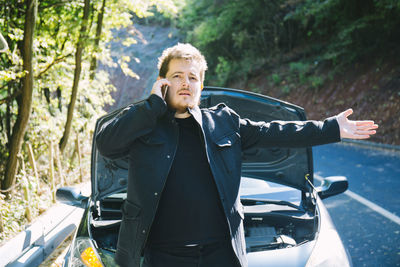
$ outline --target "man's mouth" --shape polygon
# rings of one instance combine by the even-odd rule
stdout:
[[[191,95],[190,91],[186,90],[183,90],[179,92],[179,95],[183,95],[190,96]]]

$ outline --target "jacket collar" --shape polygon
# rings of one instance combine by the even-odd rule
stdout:
[[[193,107],[195,108],[188,108],[188,112],[193,116],[196,121],[200,126],[202,129],[202,117],[200,108],[197,106]],[[166,113],[165,116],[168,119],[174,119],[175,114],[175,110],[170,109],[168,108]]]
[[[203,128],[202,121],[202,117],[200,108],[197,106],[196,106],[192,108],[188,108],[189,113],[191,114],[200,126],[202,128]]]

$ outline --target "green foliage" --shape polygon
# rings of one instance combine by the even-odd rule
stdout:
[[[309,80],[310,83],[312,88],[317,89],[321,88],[323,85],[325,81],[325,79],[323,77],[319,76],[310,76],[308,80]]]
[[[361,1],[353,0],[350,1],[340,0],[318,1],[310,0],[301,1],[294,11],[289,13],[285,17],[286,22],[291,20],[300,22],[305,33],[302,38],[306,41],[319,41],[327,44],[323,52],[320,59],[330,62],[334,65],[345,65],[350,63],[359,58],[378,51],[385,51],[384,47],[393,49],[400,40],[400,8],[399,1],[389,0],[384,0],[380,1],[374,0]]]
[[[42,183],[41,185],[31,176],[23,171],[17,175],[17,187],[19,190],[14,193],[11,199],[7,200],[5,196],[0,193],[0,215],[4,226],[3,232],[0,232],[0,243],[16,233],[24,229],[25,224],[29,223],[26,217],[26,206],[31,208],[32,217],[36,217],[50,205],[49,196],[43,193],[50,188]],[[31,191],[29,202],[25,199],[22,188],[25,186]],[[40,195],[39,197],[38,191],[40,191]]]
[[[289,67],[290,71],[296,75],[300,84],[305,84],[307,80],[307,73],[308,73],[310,69],[310,65],[306,63],[302,62],[298,61],[300,62],[293,62],[289,64]]]
[[[280,84],[282,80],[281,81],[281,76],[277,73],[275,73],[271,75],[271,78],[274,84],[274,85],[278,85]]]
[[[180,13],[178,25],[187,36],[186,40],[192,43],[204,52],[210,66],[209,79],[214,83],[221,85],[227,81],[247,79],[248,73],[261,66],[267,61],[271,53],[277,49],[276,42],[277,37],[275,29],[281,27],[279,23],[275,20],[275,14],[279,13],[279,1],[275,2],[254,0],[246,1],[208,0],[200,1],[188,0],[186,7]],[[230,65],[229,73],[225,73],[226,77],[221,80],[221,64],[226,64]],[[221,56],[225,60],[221,63]],[[225,65],[224,70],[228,69]]]
[[[303,85],[307,85],[309,87],[313,89],[318,89],[322,87],[325,81],[325,78],[315,73],[316,71],[316,62],[312,63],[305,61],[299,61],[295,62],[289,62],[289,74],[285,77],[287,82],[293,86]],[[286,88],[282,90],[286,95],[290,92],[290,88]]]
[[[369,0],[365,1],[353,0],[333,0],[265,1],[259,0],[239,1],[217,0],[186,0],[187,4],[180,13],[178,25],[186,37],[186,41],[195,44],[205,55],[209,64],[208,82],[223,85],[236,79],[245,80],[256,70],[273,66],[276,62],[281,63],[283,53],[298,52],[300,46],[303,54],[299,60],[311,62],[318,61],[322,67],[331,64],[333,73],[362,57],[397,48],[400,41],[400,2],[395,0]],[[301,83],[307,83],[311,82],[311,86],[317,88],[323,83],[324,79],[314,77],[310,80],[306,77],[312,74],[315,68],[310,66],[291,66],[292,71],[296,73]],[[221,78],[222,64],[224,71],[229,69],[229,73],[225,73]],[[221,63],[221,57],[225,60]]]
[[[0,228],[0,242],[13,232],[19,231],[26,222],[24,208],[27,204],[23,197],[22,189],[24,185],[32,191],[31,199],[32,215],[36,216],[50,204],[49,165],[49,146],[51,142],[57,144],[63,133],[70,97],[75,68],[75,53],[82,21],[83,9],[82,1],[66,1],[51,0],[47,1],[39,1],[37,25],[34,35],[34,87],[31,114],[21,153],[27,169],[20,168],[16,178],[16,186],[12,193],[12,199],[6,199],[0,193],[0,211],[4,226],[3,233]],[[105,65],[121,68],[128,75],[135,76],[134,71],[129,68],[127,62],[136,59],[126,55],[119,55],[120,60],[114,63],[110,49],[106,44],[113,38],[113,29],[132,26],[134,17],[145,17],[151,15],[153,10],[171,17],[176,13],[176,0],[143,0],[139,1],[123,0],[119,1],[107,0],[99,47],[95,44],[97,16],[102,4],[103,0],[91,0],[92,14],[89,19],[88,35],[84,42],[82,69],[74,118],[72,124],[73,133],[61,159],[63,167],[63,175],[69,177],[69,182],[76,182],[78,175],[77,170],[83,168],[89,171],[91,141],[96,119],[105,113],[103,107],[113,102],[110,93],[115,89],[110,82],[107,73],[103,71],[97,71],[94,79],[90,77],[90,62],[93,55]],[[9,155],[8,148],[13,126],[18,115],[18,107],[20,100],[21,79],[25,74],[22,70],[22,44],[26,9],[25,2],[16,0],[8,1],[0,0],[0,31],[8,42],[9,50],[0,55],[0,180],[4,175],[5,164]],[[35,180],[28,160],[26,144],[32,144],[38,167],[39,181]],[[76,154],[74,141],[79,135],[82,158],[80,167]],[[135,45],[134,36],[129,36],[127,40],[120,40],[126,46]]]
[[[229,76],[231,70],[231,66],[228,61],[224,58],[222,57],[218,57],[218,63],[216,67],[217,84],[220,85],[221,85],[225,84]]]

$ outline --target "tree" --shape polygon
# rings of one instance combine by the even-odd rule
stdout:
[[[27,159],[23,147],[24,142],[29,141],[39,156],[47,154],[49,141],[58,142],[65,148],[71,131],[76,130],[84,141],[90,143],[91,134],[96,118],[104,113],[103,106],[112,103],[111,92],[114,88],[109,81],[107,73],[100,71],[102,75],[94,75],[97,60],[101,61],[109,66],[120,67],[111,56],[110,48],[104,45],[113,38],[112,29],[132,26],[135,14],[140,17],[150,15],[149,9],[155,4],[158,10],[173,13],[174,6],[171,0],[143,0],[135,2],[128,0],[85,0],[62,1],[56,0],[38,1],[0,0],[0,32],[8,43],[9,49],[0,55],[0,164],[1,188],[6,189],[11,187],[22,177],[18,175],[17,155],[20,154]],[[79,86],[85,86],[85,94],[79,93]],[[74,162],[66,162],[66,168],[73,166]],[[131,45],[133,40],[124,43]],[[91,61],[93,54],[98,56]],[[68,104],[68,110],[62,107]],[[68,118],[64,122],[61,118]]]
[[[96,31],[95,41],[94,46],[95,52],[98,52],[99,48],[99,44],[100,42],[103,24],[104,13],[106,5],[106,0],[102,0],[102,5],[100,10],[98,14],[97,24]],[[95,71],[97,67],[97,58],[96,53],[93,53],[93,54],[90,65],[90,79],[93,80],[95,75]]]
[[[77,97],[79,83],[82,67],[82,54],[84,49],[87,42],[87,29],[90,10],[90,0],[85,0],[84,11],[82,23],[80,31],[80,35],[78,40],[75,57],[75,70],[71,96],[70,102],[68,108],[67,118],[64,133],[61,139],[59,144],[61,152],[63,152],[67,144],[71,129],[75,105]]]
[[[127,0],[122,0],[115,2],[110,2],[108,9],[112,11],[109,13],[108,24],[106,31],[108,36],[111,36],[111,27],[116,28],[124,26],[132,25],[132,20],[133,14],[139,17],[143,17],[152,15],[152,13],[148,11],[152,5],[157,6],[158,10],[170,13],[176,12],[176,8],[174,4],[171,0],[143,0],[138,2],[134,2]],[[88,34],[87,30],[89,17],[90,4],[88,0],[85,0],[84,14],[77,46],[76,53],[74,81],[72,88],[71,96],[64,133],[59,143],[60,149],[63,152],[67,144],[71,129],[74,109],[75,104],[77,97],[80,75],[82,68],[82,54],[85,46],[89,45]],[[96,55],[101,50],[99,46],[103,29],[103,22],[106,5],[106,1],[103,0],[98,15],[96,33],[93,44],[90,43],[93,55],[91,58],[90,69],[90,80],[94,80],[94,72],[97,66],[97,61],[98,59]],[[126,61],[122,60],[119,63],[124,72],[130,75],[136,76],[126,65]]]
[[[14,125],[9,146],[9,156],[6,165],[4,178],[2,182],[2,189],[8,189],[14,184],[16,171],[17,171],[17,157],[21,149],[22,143],[28,124],[31,111],[32,104],[33,82],[34,84],[33,73],[33,42],[37,13],[37,0],[26,0],[26,9],[24,31],[22,56],[23,60],[23,70],[25,71],[25,75],[22,80],[22,90],[21,94],[18,98],[18,112],[17,119]]]

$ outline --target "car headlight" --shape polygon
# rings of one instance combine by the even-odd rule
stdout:
[[[104,266],[101,261],[96,249],[93,243],[89,238],[85,237],[77,237],[71,249],[71,255],[70,262],[69,266],[78,267],[102,267]]]

